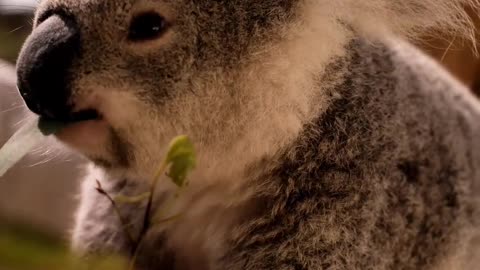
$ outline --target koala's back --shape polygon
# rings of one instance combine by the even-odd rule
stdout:
[[[343,82],[330,89],[332,101],[327,110],[314,121],[307,125],[301,136],[273,163],[266,161],[255,168],[264,172],[257,178],[260,201],[268,206],[264,214],[243,225],[243,233],[232,238],[233,248],[227,257],[230,262],[245,261],[247,269],[429,269],[441,266],[451,269],[458,262],[452,259],[461,255],[461,246],[467,242],[469,231],[476,223],[480,157],[478,120],[480,116],[479,104],[464,87],[454,80],[434,62],[412,47],[399,41],[373,44],[356,40],[348,46],[349,56],[330,65],[325,78],[338,72],[344,72]]]
[[[306,125],[298,138],[273,156],[254,161],[245,174],[249,179],[238,193],[248,194],[244,212],[241,205],[233,210],[231,205],[215,205],[205,212],[217,216],[227,212],[229,217],[239,209],[240,217],[219,235],[201,237],[206,243],[197,242],[198,247],[189,246],[188,235],[172,240],[171,235],[177,230],[189,231],[193,235],[201,235],[200,228],[209,228],[210,233],[215,232],[217,218],[181,219],[160,232],[149,234],[138,261],[145,269],[435,269],[441,266],[450,269],[461,264],[462,246],[470,238],[470,230],[478,225],[480,148],[478,143],[480,106],[464,87],[454,80],[434,62],[409,45],[399,41],[391,41],[372,43],[360,39],[349,43],[347,56],[333,60],[319,82],[325,84],[331,79],[333,87],[321,89],[329,96],[330,102],[326,109]],[[92,195],[93,181],[85,195],[75,234],[76,244],[92,252],[127,250],[121,229],[111,207],[99,207],[110,203],[100,195]],[[125,208],[132,220],[141,220],[142,211]],[[128,194],[137,188],[131,183],[126,190],[114,191]],[[92,224],[103,224],[99,230],[92,230]],[[192,262],[200,257],[203,265]],[[210,254],[211,249],[220,254]],[[213,245],[221,248],[207,248]]]

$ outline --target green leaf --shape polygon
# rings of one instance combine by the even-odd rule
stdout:
[[[169,150],[167,154],[166,161],[170,166],[167,174],[177,186],[182,187],[186,184],[186,178],[189,172],[195,168],[196,164],[196,157],[194,148],[192,143],[187,136],[179,136],[172,140],[170,144]]]
[[[50,119],[47,119],[41,116],[38,120],[38,128],[44,136],[48,136],[56,133],[66,126],[68,123],[66,122],[58,121]]]

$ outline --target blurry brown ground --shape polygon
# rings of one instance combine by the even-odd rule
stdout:
[[[22,220],[64,236],[71,227],[72,216],[75,206],[78,183],[79,170],[77,169],[78,159],[70,157],[68,162],[64,156],[45,163],[41,161],[49,160],[51,156],[47,154],[46,156],[32,155],[28,157],[4,177],[0,179],[0,220],[5,217]],[[437,59],[458,78],[480,96],[480,60],[474,53],[470,44],[454,38],[436,39],[430,39],[426,37],[424,42],[420,46],[428,53]],[[11,66],[0,61],[0,145],[2,145],[15,128],[14,124],[22,119],[22,109],[10,110],[14,106],[22,104],[15,92],[14,83],[15,85],[14,71]],[[0,59],[14,62],[20,46],[30,30],[30,18],[22,16],[4,16],[0,15]],[[474,19],[474,20],[480,30],[480,20]],[[480,247],[480,239],[477,239],[478,245]]]

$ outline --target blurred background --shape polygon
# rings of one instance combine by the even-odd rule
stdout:
[[[80,170],[77,168],[81,162],[79,158],[66,151],[61,152],[60,147],[54,147],[43,145],[26,157],[3,177],[0,178],[0,222],[19,223],[26,223],[47,233],[67,239],[68,231],[71,227],[76,198]],[[0,0],[0,145],[3,145],[6,141],[25,119],[26,112],[23,103],[17,93],[14,63],[23,42],[30,31],[33,14],[37,0]]]
[[[0,179],[0,222],[21,222],[26,223],[58,236],[67,238],[68,232],[71,228],[74,209],[77,201],[78,180],[82,170],[76,169],[82,162],[80,158],[60,150],[53,150],[48,146],[44,146],[28,156],[5,176]],[[0,0],[0,144],[1,146],[21,123],[25,113],[16,91],[14,64],[21,45],[31,29],[32,16],[37,0]],[[476,93],[480,95],[480,60],[473,54],[472,46],[454,38],[435,39],[425,36],[424,40],[417,45],[435,58]],[[479,17],[469,10],[476,25],[480,26]]]

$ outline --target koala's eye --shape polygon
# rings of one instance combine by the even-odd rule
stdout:
[[[167,23],[165,19],[161,16],[154,12],[146,12],[138,15],[134,17],[130,24],[128,36],[128,40],[133,41],[146,41],[155,39],[159,37],[163,34],[167,27]]]

